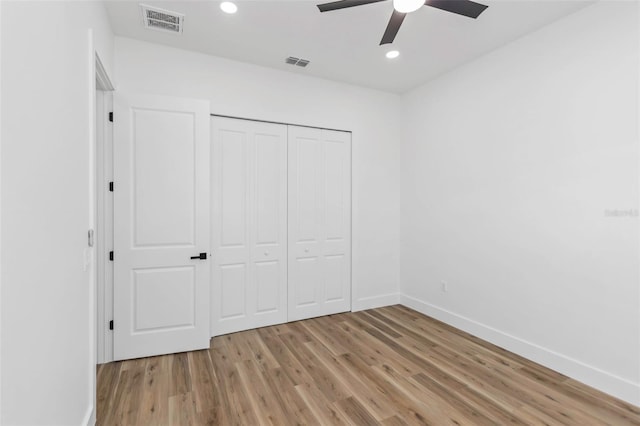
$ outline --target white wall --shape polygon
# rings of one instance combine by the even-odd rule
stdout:
[[[401,285],[404,303],[640,406],[639,217],[606,217],[605,210],[638,209],[639,176],[638,127],[638,15],[636,2],[602,2],[550,25],[405,95],[406,135],[402,156]],[[448,292],[441,291],[441,280],[448,282]]]
[[[90,308],[93,304],[89,272],[84,270],[84,253],[89,225],[89,170],[91,99],[95,80],[91,68],[93,56],[89,49],[89,29],[92,28],[95,45],[107,70],[111,71],[113,63],[113,38],[103,4],[95,2],[3,2],[1,22],[2,102],[1,208],[1,260],[2,302],[1,311],[2,423],[9,425],[76,425],[89,421],[92,412],[95,372],[95,365],[91,365],[94,343]]]
[[[353,131],[353,305],[356,310],[398,302],[399,268],[399,138],[398,131],[400,96],[237,62],[120,37],[116,37],[116,90],[210,99],[212,113]]]

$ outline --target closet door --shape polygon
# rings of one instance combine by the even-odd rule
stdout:
[[[347,311],[351,309],[351,133],[289,126],[288,132],[289,160],[288,209],[289,213],[288,234],[289,279],[288,288],[288,320],[292,321]]]
[[[286,126],[282,125],[216,117],[211,118],[212,151],[211,157],[212,195],[211,199],[213,260],[212,265],[211,323],[212,336],[280,323],[287,322],[287,253],[286,249],[287,215],[287,159]]]

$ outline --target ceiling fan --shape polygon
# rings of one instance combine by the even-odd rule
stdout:
[[[468,0],[393,0],[394,10],[383,36],[380,45],[392,43],[397,35],[401,25],[407,14],[417,10],[424,5],[434,7],[442,10],[476,19],[488,6]],[[386,0],[341,0],[317,5],[321,13],[379,2]]]

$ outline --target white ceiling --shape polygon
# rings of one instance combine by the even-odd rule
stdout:
[[[219,7],[219,1],[143,1],[108,1],[107,6],[113,30],[118,35],[279,69],[399,93],[409,90],[441,74],[551,22],[589,5],[594,1],[572,1],[475,0],[490,6],[477,20],[460,16],[429,7],[424,7],[408,15],[392,45],[378,46],[393,9],[392,2],[388,1],[320,14],[316,4],[327,1],[296,1],[246,0],[236,1],[238,12],[234,15],[224,14]],[[185,14],[184,34],[178,35],[144,29],[138,3],[143,3]],[[285,64],[284,59],[289,56],[308,59],[312,62],[306,69]],[[395,60],[387,60],[384,54],[391,49],[398,49],[402,54]]]

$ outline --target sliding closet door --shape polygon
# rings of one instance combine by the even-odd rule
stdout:
[[[217,335],[280,323],[287,322],[287,208],[287,126],[281,125],[216,117],[211,118],[212,147],[211,168],[212,183],[211,188],[213,262],[212,266],[211,325],[212,334]]]
[[[291,321],[348,311],[351,307],[351,133],[289,126],[288,132],[289,160],[289,181],[288,264],[289,277],[288,292],[288,317]]]

